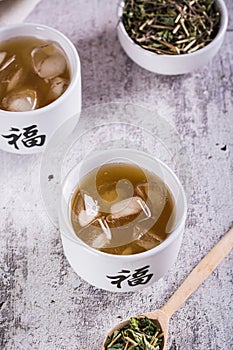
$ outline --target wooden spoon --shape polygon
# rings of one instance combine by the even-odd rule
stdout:
[[[143,314],[138,315],[137,317],[142,317],[146,316],[152,320],[157,320],[159,323],[164,334],[164,342],[162,350],[164,350],[166,346],[168,335],[168,328],[169,320],[173,314],[183,303],[202,283],[214,270],[219,264],[228,254],[231,250],[233,246],[233,228],[231,228],[212,249],[200,262],[192,271],[189,275],[181,285],[161,309],[151,312]],[[101,349],[106,350],[105,345],[108,336],[112,334],[116,330],[126,325],[130,320],[125,320],[113,328],[106,336]]]

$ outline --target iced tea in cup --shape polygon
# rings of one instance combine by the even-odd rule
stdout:
[[[96,287],[111,291],[120,292],[135,291],[153,283],[164,275],[171,267],[175,261],[181,245],[187,210],[186,197],[182,186],[178,178],[168,166],[159,160],[148,154],[134,149],[115,149],[95,152],[84,159],[69,172],[62,185],[62,193],[59,214],[59,222],[64,252],[70,264],[78,275],[88,282]]]
[[[70,131],[78,121],[81,108],[81,73],[79,56],[74,46],[68,38],[57,30],[47,26],[29,23],[24,23],[0,28],[0,126],[1,130],[0,139],[0,149],[19,154],[29,154],[43,151],[51,137],[60,125],[64,124],[64,133]]]

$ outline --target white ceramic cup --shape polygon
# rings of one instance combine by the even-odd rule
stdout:
[[[181,245],[184,229],[187,210],[187,206],[186,197],[182,186],[179,180],[172,170],[159,160],[144,152],[132,149],[112,149],[114,150],[99,151],[85,159],[75,166],[68,174],[63,182],[61,199],[59,211],[59,223],[64,252],[70,264],[78,275],[94,286],[103,289],[114,292],[124,292],[135,291],[153,283],[164,275],[171,267],[175,261]],[[78,238],[74,232],[71,222],[71,198],[81,179],[93,169],[107,163],[115,163],[117,162],[132,163],[152,172],[161,178],[169,188],[175,200],[175,223],[172,231],[168,237],[159,245],[152,249],[139,254],[129,255],[115,255],[102,252],[90,247]]]
[[[13,112],[0,110],[0,149],[19,154],[28,154],[40,152],[44,150],[49,140],[59,126],[63,124],[72,127],[78,122],[81,109],[81,69],[79,56],[76,49],[70,40],[60,32],[50,27],[44,25],[29,23],[23,23],[0,28],[0,40],[4,41],[10,38],[25,36],[30,36],[45,40],[53,41],[59,44],[64,51],[67,57],[71,78],[70,84],[64,93],[57,99],[48,105],[44,107],[31,111],[23,112]],[[72,123],[64,123],[69,120],[72,120]]]

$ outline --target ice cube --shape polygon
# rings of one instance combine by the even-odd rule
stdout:
[[[60,77],[55,77],[52,81],[52,82],[48,96],[49,101],[50,100],[54,100],[61,96],[68,86],[69,83],[68,80]]]
[[[35,109],[37,105],[37,96],[36,91],[30,89],[27,89],[19,91],[14,91],[8,94],[3,98],[2,103],[3,108],[6,110],[14,112],[19,112],[30,111]]]
[[[7,87],[7,92],[11,91],[12,90],[17,86],[20,81],[22,81],[23,71],[23,70],[24,69],[20,68],[14,72],[12,77],[7,81],[9,81]]]
[[[75,214],[77,215],[79,223],[81,227],[84,227],[88,225],[93,222],[96,217],[98,216],[99,212],[99,207],[97,201],[92,198],[91,196],[86,193],[82,191],[80,191],[77,197],[77,200],[75,204]]]
[[[162,182],[163,181],[159,181],[157,182],[151,182],[138,184],[136,187],[136,194],[142,198],[143,198],[145,202],[149,205],[153,216],[157,218],[158,219],[163,210],[166,203],[167,197],[167,190],[165,186]]]
[[[93,248],[97,249],[104,248],[108,247],[110,245],[110,241],[106,236],[101,227],[97,227],[93,224],[91,224],[82,229],[78,232],[78,236],[88,245]],[[97,224],[97,222],[94,223]]]
[[[157,240],[161,242],[163,241],[163,237],[162,239],[156,232],[156,228],[155,230],[154,226],[156,223],[156,219],[153,217],[149,218],[143,219],[136,223],[133,228],[133,239],[136,240],[140,240],[147,236],[147,235],[151,236],[151,235]]]
[[[65,70],[66,66],[66,60],[60,49],[54,44],[53,43],[48,45],[33,49],[31,53],[32,59],[32,63],[35,71],[41,78],[46,79],[51,79],[57,77],[62,74]]]
[[[101,228],[107,239],[111,240],[112,236],[112,234],[109,226],[108,223],[105,218],[99,218],[97,219]]]
[[[2,63],[6,57],[7,53],[5,52],[0,52],[0,67]]]
[[[87,213],[87,215],[94,215],[96,216],[98,214],[99,208],[97,201],[90,196],[85,193],[84,192],[84,197],[83,195],[84,201],[84,206]]]
[[[101,198],[106,201],[109,202],[119,201],[130,197],[133,196],[134,192],[133,186],[129,180],[125,179],[120,179],[119,181],[115,181],[111,183],[105,183],[98,186],[98,192]]]
[[[108,247],[108,241],[106,240],[106,236],[102,233],[98,235],[94,237],[93,237],[92,241],[91,246],[96,249],[105,248],[106,248],[107,245]]]
[[[148,220],[143,220],[135,225],[133,231],[133,236],[135,240],[135,243],[140,247],[146,250],[147,250],[151,249],[160,244],[163,240],[153,229],[153,225],[152,221],[147,219]]]
[[[98,187],[98,192],[100,196],[104,201],[111,202],[115,201],[117,199],[116,182],[112,182],[114,183],[106,183],[99,186]]]
[[[2,55],[2,57],[0,57],[1,61],[0,66],[0,72],[6,69],[11,63],[15,61],[16,56],[14,55],[9,58],[6,60],[5,60],[7,53],[3,52],[1,53]]]
[[[137,245],[142,248],[146,250],[146,251],[151,249],[155,247],[161,243],[162,242],[158,240],[152,236],[153,235],[148,233],[144,235],[143,238],[137,241]]]
[[[81,227],[84,227],[88,225],[94,220],[96,216],[92,214],[87,214],[86,210],[81,210],[78,217],[79,223]]]
[[[146,215],[150,215],[150,210],[146,203],[139,196],[135,196],[123,200],[113,204],[110,210],[112,219],[118,219],[129,216],[136,215],[143,211]]]
[[[84,204],[84,199],[82,194],[80,190],[75,198],[74,209],[74,213],[77,217],[79,215],[80,211],[85,209]]]

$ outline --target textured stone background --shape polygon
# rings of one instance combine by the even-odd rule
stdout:
[[[230,16],[228,31],[221,51],[208,65],[187,76],[167,77],[154,75],[140,68],[126,56],[117,40],[115,15],[117,1],[95,0],[42,0],[25,21],[42,23],[53,26],[63,32],[73,41],[79,52],[82,64],[83,98],[83,108],[104,102],[121,101],[134,103],[156,110],[174,124],[187,149],[192,162],[193,177],[187,223],[182,247],[177,261],[172,270],[157,283],[139,292],[122,294],[111,293],[94,288],[78,277],[72,270],[63,254],[59,233],[50,223],[41,200],[39,178],[41,156],[19,156],[0,152],[1,167],[0,180],[0,350],[98,350],[105,333],[120,320],[131,315],[161,307],[197,263],[233,224],[232,164],[233,114],[233,17],[233,0],[226,0]],[[233,283],[232,278],[233,254],[231,253],[204,283],[175,314],[171,319],[168,350],[233,350]]]

